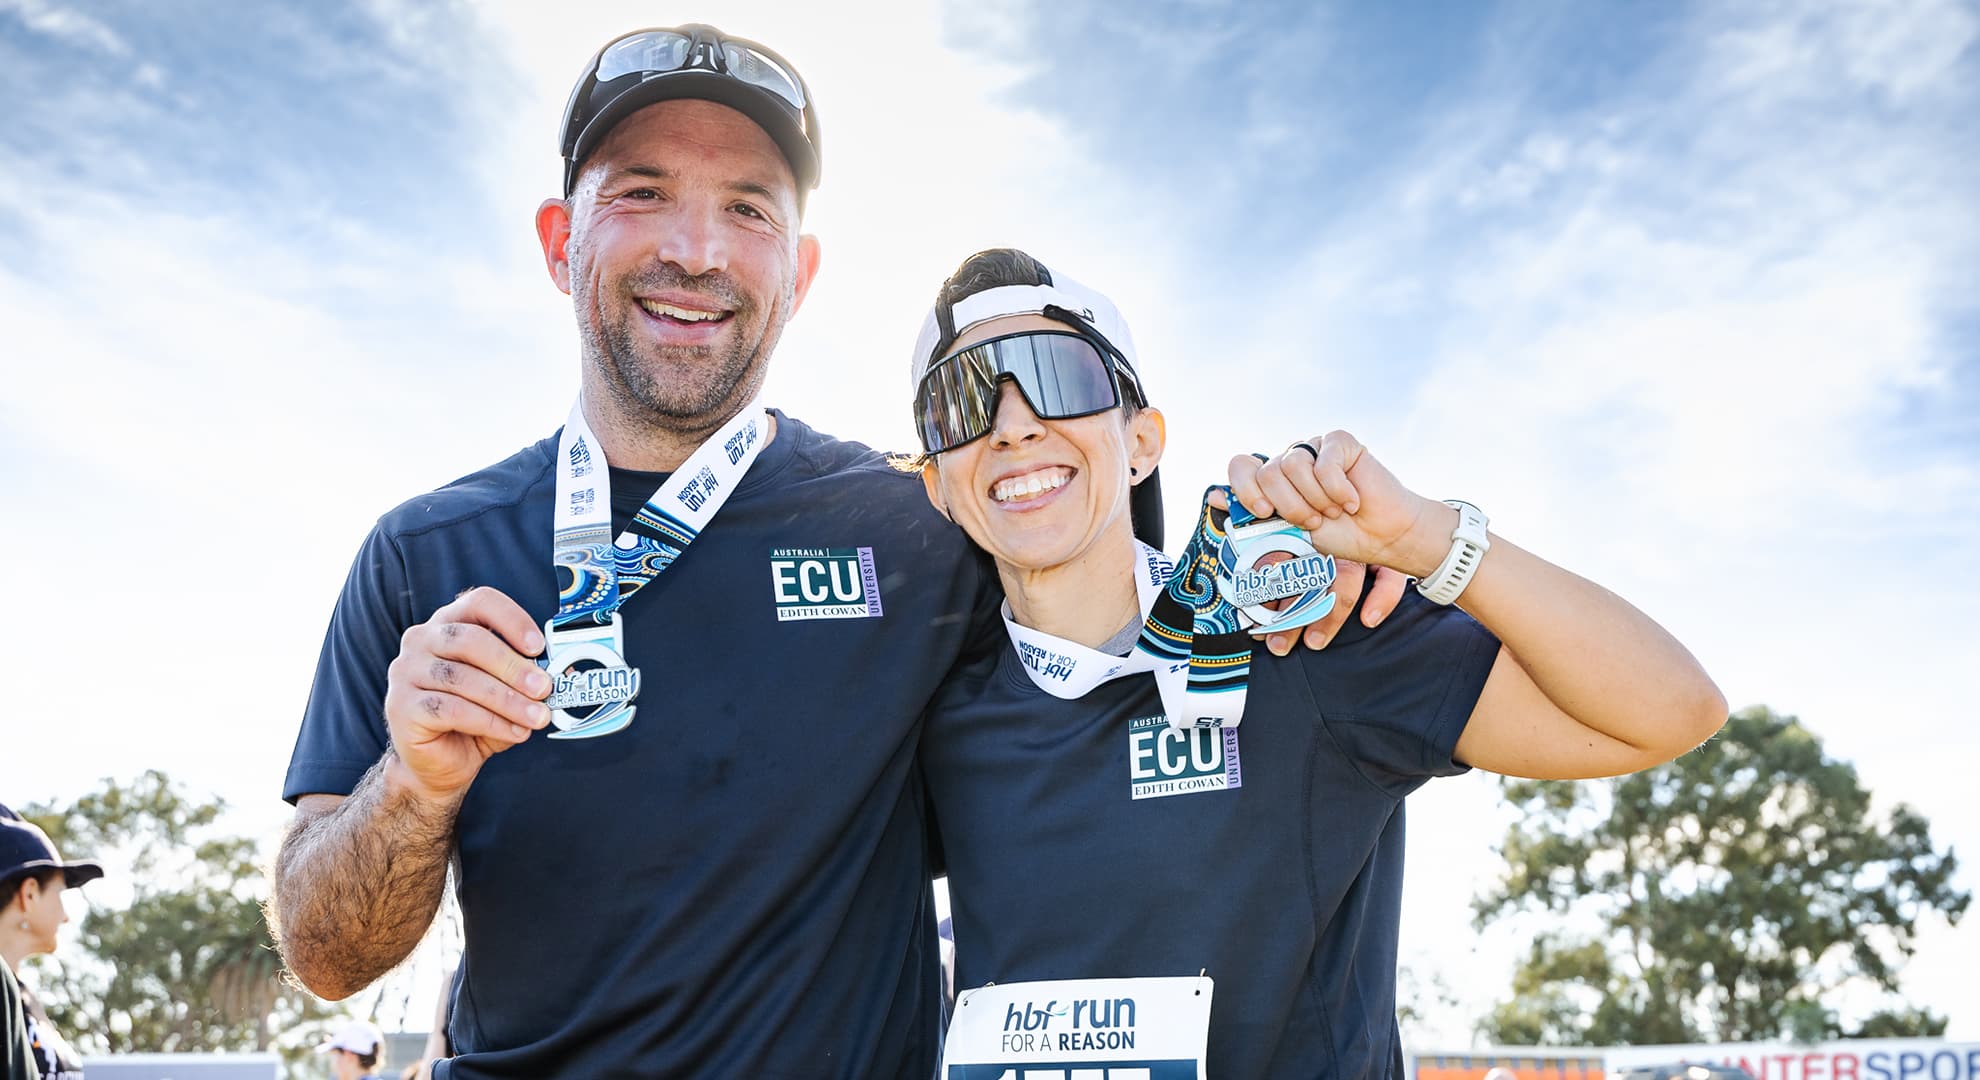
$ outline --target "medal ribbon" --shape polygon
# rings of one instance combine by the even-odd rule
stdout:
[[[1135,648],[1127,657],[1114,656],[1014,623],[1005,604],[1005,626],[1031,680],[1045,692],[1062,699],[1078,699],[1106,681],[1148,671],[1155,676],[1169,725],[1180,730],[1208,727],[1236,727],[1242,721],[1253,641],[1242,628],[1237,610],[1221,597],[1215,585],[1218,554],[1226,537],[1222,513],[1211,506],[1207,492],[1198,524],[1178,562],[1172,565],[1164,554],[1137,541],[1136,587],[1145,622]]]
[[[559,585],[559,604],[549,629],[608,625],[623,602],[671,566],[721,508],[764,447],[768,418],[754,399],[703,444],[657,488],[615,541],[610,536],[611,507],[610,480],[604,453],[583,415],[581,398],[573,406],[559,440],[553,531],[554,561]]]

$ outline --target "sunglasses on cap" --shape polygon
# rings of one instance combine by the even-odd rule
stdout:
[[[1147,399],[1133,371],[1093,338],[1071,331],[1028,331],[1001,336],[974,345],[932,365],[917,387],[913,410],[924,451],[938,454],[979,438],[991,431],[1003,379],[1014,380],[1032,412],[1041,419],[1070,419],[1104,412],[1122,404],[1121,389],[1128,389],[1137,404],[1146,408]]]
[[[742,110],[772,135],[791,163],[801,192],[816,186],[819,163],[818,120],[804,82],[790,63],[767,47],[745,39],[730,37],[713,27],[696,24],[676,28],[639,31],[612,41],[594,57],[570,96],[559,138],[566,163],[566,195],[572,190],[579,164],[612,125],[638,106],[676,96],[709,98]],[[657,93],[645,84],[671,77],[731,79],[740,93]]]

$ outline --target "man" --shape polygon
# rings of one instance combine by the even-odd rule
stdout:
[[[276,904],[283,957],[307,986],[330,999],[353,994],[406,957],[430,925],[454,854],[467,943],[440,1078],[579,1076],[897,1077],[933,1072],[942,1013],[922,795],[912,764],[922,709],[974,635],[995,642],[994,585],[965,540],[884,457],[754,404],[772,350],[819,268],[819,244],[799,230],[803,196],[818,181],[818,126],[808,91],[790,64],[762,46],[689,25],[628,35],[602,49],[573,93],[564,123],[565,198],[545,201],[535,221],[551,279],[573,298],[582,352],[580,399],[561,433],[385,515],[361,549],[330,626],[284,791],[297,813],[276,865]]]

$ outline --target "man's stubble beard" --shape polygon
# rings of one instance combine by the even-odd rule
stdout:
[[[690,276],[668,264],[628,278],[617,315],[599,309],[587,276],[573,275],[574,299],[581,315],[593,311],[598,319],[579,318],[584,361],[621,417],[680,434],[698,434],[717,429],[759,390],[795,298],[795,274],[785,276],[778,297],[767,312],[724,273]],[[734,333],[726,343],[692,347],[662,347],[644,339],[633,324],[646,317],[631,294],[635,291],[655,292],[667,289],[690,291],[711,298],[732,311],[729,321]],[[750,327],[759,314],[764,316],[751,336]]]

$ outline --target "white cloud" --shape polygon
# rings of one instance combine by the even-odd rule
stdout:
[[[1972,281],[1980,216],[1971,199],[1971,153],[1957,136],[1972,108],[1972,67],[1953,64],[1973,40],[1973,15],[1956,5],[1699,8],[1700,23],[1653,66],[1640,93],[1565,120],[1520,95],[1476,102],[1407,160],[1394,214],[1376,211],[1324,238],[1312,259],[1321,288],[1295,280],[1267,308],[1413,309],[1438,328],[1420,380],[1398,381],[1368,437],[1407,481],[1436,476],[1438,491],[1487,500],[1503,532],[1616,588],[1671,626],[1702,656],[1737,705],[1760,700],[1799,714],[1879,792],[1924,808],[1941,844],[1974,847],[1980,802],[1952,765],[1980,750],[1980,733],[1952,719],[1971,712],[1958,675],[1980,644],[1966,613],[1980,596],[1967,567],[1980,555],[1969,529],[1944,529],[1945,516],[1980,504],[1980,467],[1970,446],[1894,438],[1894,424],[1948,388],[1970,342],[1949,344],[1940,322],[1945,299]],[[1907,983],[1970,1038],[1980,1017],[1956,1009],[1964,976],[1980,959],[1972,930],[1931,932]],[[1481,849],[1503,826],[1412,831],[1412,872],[1462,879],[1491,873]],[[1385,342],[1366,338],[1352,314],[1323,314],[1318,338],[1329,363],[1376,366],[1354,385],[1381,394]],[[1413,889],[1406,925],[1419,944],[1463,916],[1460,898]],[[1440,822],[1493,821],[1489,793],[1440,791]],[[1243,346],[1289,366],[1315,349],[1265,325]],[[1506,972],[1510,954],[1500,940],[1482,971]],[[1478,1005],[1500,992],[1495,982],[1468,995]]]
[[[130,55],[131,49],[128,43],[103,22],[73,8],[49,3],[45,0],[0,0],[0,14],[15,16],[30,31],[107,55],[120,58]]]

